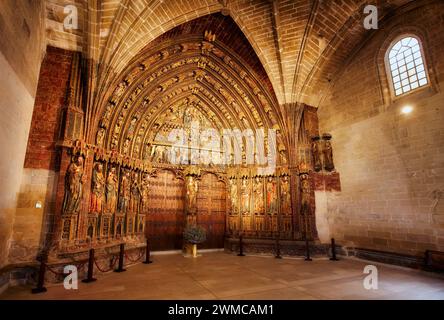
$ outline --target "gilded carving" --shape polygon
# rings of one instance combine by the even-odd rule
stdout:
[[[103,172],[103,164],[99,162],[94,165],[92,177],[91,201],[90,206],[90,212],[97,213],[101,213],[103,208],[105,193],[105,178]]]
[[[118,207],[120,212],[125,213],[128,211],[129,207],[130,196],[131,190],[131,182],[130,171],[126,169],[122,169],[122,171],[119,192],[119,198]]]
[[[320,137],[319,136],[316,136],[312,137],[312,150],[313,162],[314,170],[317,172],[322,170],[322,164],[320,155],[319,144]]]
[[[116,173],[116,169],[115,167],[111,167],[108,174],[106,182],[106,208],[107,212],[113,213],[115,211],[117,203],[118,178],[117,177]]]
[[[323,134],[322,139],[323,137],[324,142],[323,147],[323,152],[324,158],[323,156],[325,170],[329,171],[333,171],[335,167],[334,165],[333,158],[333,153],[332,148],[331,141],[330,141],[332,137],[330,134]]]
[[[137,213],[139,208],[138,209],[141,198],[141,188],[139,184],[139,176],[137,172],[134,172],[131,186],[131,190],[129,208],[130,212],[135,213]]]
[[[71,214],[78,213],[80,209],[81,199],[82,201],[83,181],[84,183],[83,176],[84,170],[83,166],[84,160],[83,156],[78,156],[69,166],[67,170],[65,179],[66,179],[64,200],[63,203],[63,212],[66,214]]]
[[[273,215],[277,214],[277,186],[275,178],[270,176],[267,180],[266,185],[266,198],[267,212],[269,215]]]

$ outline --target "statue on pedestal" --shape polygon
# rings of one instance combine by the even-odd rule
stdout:
[[[107,177],[106,184],[106,211],[110,213],[113,213],[116,208],[117,203],[117,199],[118,181],[116,173],[116,168],[112,167],[109,172]]]
[[[277,213],[277,207],[276,203],[277,199],[277,189],[276,182],[274,178],[270,176],[267,181],[266,186],[266,196],[267,212],[269,215],[273,215]]]
[[[129,208],[130,212],[137,213],[138,211],[138,207],[140,202],[141,196],[141,189],[138,180],[139,176],[137,172],[136,171],[133,175],[133,180],[131,186],[131,191]]]
[[[80,205],[82,197],[83,185],[83,173],[84,171],[83,166],[84,160],[82,156],[78,156],[75,161],[70,164],[67,170],[65,179],[66,179],[64,200],[63,203],[63,213],[67,214],[78,213],[80,209]]]
[[[318,172],[322,170],[322,164],[320,155],[319,144],[320,137],[319,136],[316,136],[312,137],[312,152],[314,169],[317,173]]]
[[[334,170],[335,166],[334,166],[331,141],[332,136],[329,134],[324,133],[322,137],[324,141],[323,151],[324,157],[324,169],[330,172]]]
[[[254,213],[257,214],[263,214],[264,208],[263,187],[263,185],[260,177],[256,177],[253,183],[254,206]]]
[[[130,174],[128,170],[122,170],[122,176],[120,185],[119,200],[119,211],[123,213],[126,213],[129,207],[129,202],[130,198],[131,188]]]
[[[147,213],[149,208],[148,209],[149,195],[149,187],[150,189],[149,180],[149,175],[146,173],[144,173],[142,177],[141,190],[141,213]]]
[[[92,178],[91,202],[90,207],[90,212],[97,213],[101,213],[103,205],[104,200],[105,184],[105,178],[103,174],[103,164],[99,162],[95,164],[93,171]]]
[[[195,177],[191,176],[187,176],[186,181],[186,205],[187,221],[188,225],[195,224],[196,222],[197,199],[198,185],[198,183]]]

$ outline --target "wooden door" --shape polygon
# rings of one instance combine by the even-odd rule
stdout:
[[[197,202],[197,223],[205,227],[207,231],[207,241],[198,247],[205,248],[223,248],[224,246],[225,227],[226,205],[226,187],[224,182],[218,180],[217,176],[213,174],[204,174],[199,182]]]
[[[146,234],[150,241],[152,250],[173,250],[182,249],[184,223],[185,219],[184,210],[184,185],[183,180],[177,179],[174,173],[165,170],[159,172],[156,178],[150,178],[149,208],[146,220]]]

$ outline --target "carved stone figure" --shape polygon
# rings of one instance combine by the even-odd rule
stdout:
[[[231,209],[233,214],[237,213],[238,203],[238,196],[237,181],[233,179],[231,180],[230,181],[230,193]]]
[[[80,208],[81,198],[82,200],[83,180],[83,171],[84,173],[83,164],[84,160],[82,156],[78,156],[76,160],[71,163],[68,168],[66,174],[66,179],[65,192],[63,204],[63,212],[66,214],[78,213]]]
[[[119,195],[119,211],[125,213],[126,213],[129,207],[129,202],[130,198],[131,188],[130,174],[128,170],[122,170],[122,176],[120,184]]]
[[[131,143],[130,139],[126,139],[123,146],[123,154],[126,154],[124,155],[128,154],[130,145],[130,141]]]
[[[139,175],[136,171],[133,176],[133,180],[131,186],[130,208],[130,212],[136,213],[138,210],[139,205],[141,196],[141,189],[138,180]]]
[[[280,192],[281,190],[281,204],[282,204],[281,208],[281,212],[285,215],[290,215],[291,213],[291,199],[290,188],[289,177],[285,176],[282,178]]]
[[[118,181],[116,173],[116,168],[112,167],[109,172],[106,182],[106,209],[107,211],[113,213],[116,208],[117,203],[117,199]]]
[[[146,173],[144,173],[142,177],[141,190],[141,212],[143,213],[147,213],[148,211],[149,191],[150,186],[149,181],[149,175]]]
[[[249,188],[248,181],[247,179],[242,179],[241,192],[241,209],[243,214],[249,214],[250,210],[250,192]]]
[[[331,135],[327,134],[323,134],[324,145],[323,149],[324,159],[324,166],[325,170],[329,171],[333,171],[334,169],[332,146],[330,141],[331,139]]]
[[[256,177],[253,184],[254,205],[254,212],[257,214],[263,214],[264,208],[263,188],[263,185],[260,177]]]
[[[101,213],[103,208],[105,189],[105,178],[103,174],[103,163],[96,163],[93,170],[92,179],[92,183],[90,211],[96,213]]]
[[[309,177],[307,174],[303,174],[300,179],[301,197],[301,215],[306,215],[310,214],[310,203],[311,193]]]
[[[190,213],[194,213],[196,210],[198,184],[195,178],[191,176],[187,176],[186,197],[186,204],[187,212]]]
[[[275,179],[272,177],[268,177],[268,178],[266,186],[266,195],[267,213],[271,215],[276,214],[277,212],[277,188]]]
[[[105,130],[104,128],[100,128],[97,133],[96,142],[97,146],[103,146],[104,138],[105,134]]]
[[[320,158],[319,142],[320,138],[319,136],[315,136],[313,137],[312,138],[312,149],[313,161],[314,169],[317,173],[318,172],[323,169],[322,168],[321,157]]]

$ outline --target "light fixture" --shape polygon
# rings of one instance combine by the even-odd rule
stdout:
[[[409,114],[413,111],[413,107],[409,105],[407,105],[403,107],[402,106],[401,113],[405,114]]]

